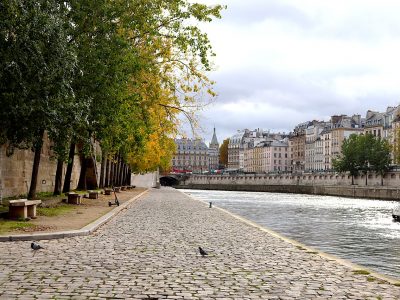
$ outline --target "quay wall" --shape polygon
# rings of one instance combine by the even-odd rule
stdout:
[[[393,172],[385,175],[383,179],[384,186],[381,185],[381,177],[374,174],[370,174],[365,185],[365,176],[360,176],[354,179],[355,185],[351,185],[351,176],[335,174],[310,174],[294,175],[290,174],[264,175],[251,175],[247,174],[229,175],[193,175],[189,178],[181,182],[176,188],[240,191],[275,192],[304,194],[327,195],[360,198],[366,198],[388,200],[400,200],[400,172]]]
[[[3,198],[14,196],[22,196],[27,195],[30,186],[33,164],[34,152],[29,149],[26,150],[16,149],[11,153],[5,144],[0,147],[0,203]],[[57,164],[52,148],[51,142],[45,134],[43,144],[39,168],[37,186],[37,192],[53,192],[55,183],[55,176]],[[77,186],[80,174],[81,164],[77,150],[74,158],[73,169],[71,179],[71,189],[75,189]],[[66,170],[66,164],[64,164],[62,177],[64,181]],[[97,175],[100,171],[100,163],[97,163]]]

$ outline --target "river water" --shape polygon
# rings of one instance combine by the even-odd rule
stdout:
[[[364,266],[381,273],[400,279],[400,222],[394,222],[391,215],[392,209],[400,205],[400,203],[391,201],[355,199],[325,196],[256,192],[244,192],[193,190],[182,190],[195,198],[209,202],[210,200],[215,205],[269,228],[285,236],[322,251]]]

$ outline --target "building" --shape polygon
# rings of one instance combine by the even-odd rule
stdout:
[[[285,138],[285,134],[277,133],[270,133],[269,131],[265,131],[259,128],[253,130],[239,130],[236,134],[229,138],[228,151],[228,171],[258,172],[262,169],[261,173],[266,171],[259,166],[256,167],[254,159],[261,156],[259,147],[263,147],[262,145],[258,146],[259,144],[267,142],[267,141],[280,140]],[[256,163],[260,163],[259,161]]]
[[[219,159],[219,144],[216,136],[215,127],[212,139],[208,148],[203,140],[199,139],[189,139],[187,138],[175,139],[176,151],[172,159],[172,170],[176,172],[188,172],[199,173],[210,172],[214,170],[218,169]]]
[[[296,172],[303,172],[305,168],[305,156],[306,134],[305,130],[313,123],[308,121],[300,124],[296,126],[293,132],[289,136],[289,148],[291,163],[291,171]]]

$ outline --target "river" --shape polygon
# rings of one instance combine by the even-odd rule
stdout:
[[[326,196],[254,192],[242,192],[199,190],[182,190],[193,197],[207,202],[212,201],[214,205],[218,206],[273,230],[285,236],[322,251],[350,261],[381,273],[400,279],[400,223],[392,220],[391,210],[400,204],[392,201],[356,199]]]

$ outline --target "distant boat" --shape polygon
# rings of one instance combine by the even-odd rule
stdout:
[[[394,208],[392,212],[392,216],[395,221],[400,221],[400,207],[395,207],[397,208]]]

